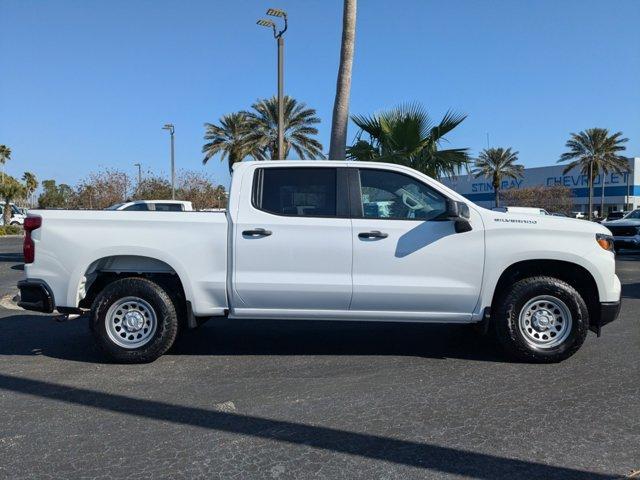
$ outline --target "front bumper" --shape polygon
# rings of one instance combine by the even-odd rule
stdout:
[[[20,300],[17,304],[26,310],[48,313],[52,313],[54,309],[55,305],[53,294],[47,284],[43,280],[30,279],[19,281],[17,285],[20,291]]]
[[[602,326],[603,326],[612,322],[618,317],[621,307],[621,300],[614,302],[601,302],[600,304],[599,313],[598,317],[592,320],[590,327],[591,330],[600,336]]]
[[[626,249],[640,249],[640,236],[636,235],[637,236],[614,236],[614,243],[616,250],[621,248]]]

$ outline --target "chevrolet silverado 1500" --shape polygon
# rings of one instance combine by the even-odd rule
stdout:
[[[99,346],[118,362],[148,362],[170,349],[180,328],[197,327],[203,320],[221,318],[427,322],[478,324],[478,330],[491,331],[511,357],[538,362],[562,361],[582,345],[589,329],[599,334],[602,326],[617,317],[622,289],[615,271],[613,240],[607,228],[587,221],[546,216],[503,213],[480,208],[428,176],[403,166],[378,163],[339,161],[240,162],[234,170],[227,212],[58,211],[32,211],[25,223],[25,280],[20,281],[21,305],[24,309],[86,315]]]

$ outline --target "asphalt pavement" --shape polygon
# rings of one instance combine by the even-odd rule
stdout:
[[[369,323],[257,321],[212,321],[180,338],[172,351],[150,365],[111,365],[96,351],[85,320],[59,322],[52,316],[0,309],[0,479],[140,478],[403,479],[423,478],[530,479],[619,479],[640,468],[640,255],[619,256],[618,272],[624,284],[621,318],[604,329],[601,339],[591,333],[582,349],[568,361],[550,366],[506,362],[490,341],[476,337],[466,327]],[[21,275],[18,239],[0,239],[0,290],[7,296]]]

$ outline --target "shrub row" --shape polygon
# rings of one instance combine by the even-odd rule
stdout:
[[[13,235],[23,234],[23,229],[21,226],[13,225],[10,225],[6,226],[0,226],[0,236]]]

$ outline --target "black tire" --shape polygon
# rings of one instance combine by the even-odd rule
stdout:
[[[583,298],[572,286],[561,280],[551,277],[537,276],[523,279],[516,282],[496,303],[492,309],[491,327],[499,343],[509,356],[518,360],[537,363],[550,363],[562,361],[575,353],[582,345],[588,332],[589,322],[588,309]],[[546,296],[561,300],[567,308],[571,316],[571,327],[568,331],[566,338],[558,345],[545,348],[541,348],[530,343],[519,327],[520,313],[529,301],[540,296]]]
[[[98,294],[92,305],[90,324],[91,330],[98,345],[110,358],[119,363],[145,363],[153,361],[162,355],[173,345],[178,329],[178,318],[174,304],[165,290],[157,284],[149,280],[141,278],[125,278],[110,283]],[[117,302],[127,297],[135,297],[141,299],[151,307],[156,319],[155,331],[150,335],[147,343],[139,347],[127,348],[117,344],[109,335],[106,319],[109,309]]]

